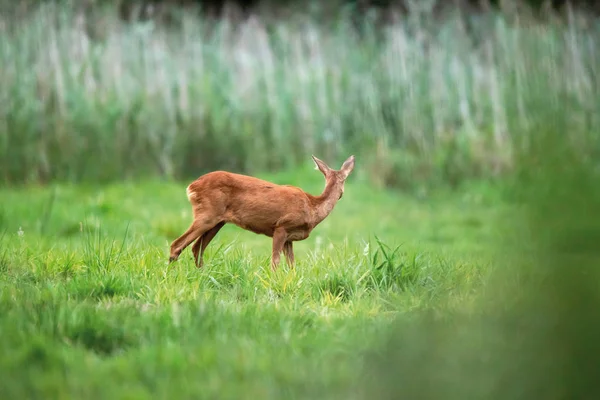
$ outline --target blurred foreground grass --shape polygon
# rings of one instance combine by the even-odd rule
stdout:
[[[514,206],[503,224],[502,241],[496,244],[499,252],[494,259],[495,269],[470,312],[459,309],[451,310],[440,319],[423,312],[411,320],[400,318],[385,343],[373,355],[365,370],[369,372],[360,397],[440,399],[576,399],[600,398],[596,375],[600,359],[600,324],[595,311],[600,304],[600,172],[597,166],[596,147],[591,144],[597,136],[596,130],[580,134],[575,142],[565,136],[572,122],[571,115],[557,111],[534,129],[535,135],[517,155],[518,167],[513,181],[504,187]],[[584,147],[588,156],[580,155]]]

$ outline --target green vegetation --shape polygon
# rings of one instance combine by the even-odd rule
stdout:
[[[493,197],[488,190],[471,190],[469,195],[437,196],[422,200],[372,189],[365,182],[348,182],[345,196],[309,239],[296,245],[297,267],[290,271],[284,262],[276,274],[269,271],[270,239],[227,225],[207,249],[206,268],[196,270],[189,249],[170,269],[167,264],[169,242],[186,228],[192,218],[182,184],[162,182],[121,183],[98,188],[66,185],[0,191],[1,215],[0,287],[1,375],[0,393],[4,399],[42,396],[103,398],[135,396],[231,398],[333,397],[353,391],[352,383],[361,375],[362,354],[379,339],[395,316],[424,309],[449,310],[469,305],[489,272],[489,251],[496,235],[489,221],[500,217],[500,208],[491,207]],[[280,183],[295,183],[314,193],[323,188],[320,172],[311,170],[265,177]]]
[[[122,24],[110,8],[98,10],[87,19],[57,5],[45,4],[19,20],[0,19],[0,219],[0,398],[377,398],[464,399],[599,398],[597,378],[600,326],[595,311],[600,303],[600,204],[597,22],[571,13],[565,22],[486,14],[464,20],[455,15],[437,22],[422,14],[378,30],[368,21],[356,28],[343,13],[327,24],[297,17],[276,22],[256,17],[235,26],[225,21],[210,23],[184,15],[178,25]],[[295,184],[314,194],[323,188],[323,177],[311,168],[311,152],[334,166],[353,152],[357,165],[335,210],[308,239],[295,245],[297,268],[269,269],[270,239],[226,225],[207,249],[204,269],[195,268],[188,248],[175,265],[167,265],[169,243],[188,227],[192,213],[185,196],[187,180],[215,168],[249,172],[281,184]]]
[[[426,184],[456,184],[466,179],[495,177],[514,168],[514,154],[522,140],[526,140],[536,114],[566,105],[573,125],[566,134],[575,139],[582,130],[597,129],[598,85],[598,31],[591,22],[577,14],[563,22],[538,22],[523,15],[517,18],[491,14],[460,18],[454,15],[439,21],[418,13],[411,19],[379,28],[365,19],[358,28],[343,12],[326,24],[299,17],[278,21],[257,17],[237,23],[224,21],[211,23],[185,15],[169,28],[150,22],[127,25],[119,21],[113,8],[101,9],[87,16],[47,3],[16,22],[2,19],[0,41],[0,155],[0,179],[5,182],[108,180],[157,176],[187,178],[218,168],[255,173],[302,165],[312,152],[329,161],[355,152],[373,180],[383,185],[417,189]]]
[[[562,398],[561,393],[580,393],[595,399],[598,327],[594,304],[598,304],[599,184],[595,173],[576,162],[568,168],[546,161],[523,177],[529,185],[463,187],[462,193],[440,191],[421,198],[377,189],[358,177],[347,184],[346,195],[310,238],[296,245],[297,267],[291,271],[284,263],[275,274],[269,268],[270,239],[226,225],[207,250],[205,268],[196,270],[189,250],[170,268],[167,263],[169,241],[186,228],[191,218],[182,183],[151,181],[94,186],[68,184],[0,190],[0,366],[2,398],[241,398],[375,398],[480,399]],[[260,175],[275,182],[296,184],[317,193],[323,180],[317,171],[299,170],[275,175]],[[559,150],[551,160],[567,160]]]

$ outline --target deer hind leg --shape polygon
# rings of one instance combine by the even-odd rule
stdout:
[[[224,222],[220,222],[197,239],[192,248],[196,266],[200,269],[203,265],[203,255],[206,248],[211,241],[225,224]]]
[[[271,267],[273,271],[275,271],[280,261],[280,254],[282,251],[286,242],[287,234],[283,228],[276,228],[273,235],[273,242],[271,263]]]
[[[213,222],[209,224],[201,222],[197,219],[196,219],[184,234],[172,242],[170,249],[170,256],[169,261],[170,263],[177,260],[182,251],[188,246],[195,240],[200,237],[214,226]]]
[[[295,261],[294,259],[293,246],[293,242],[288,240],[284,244],[283,251],[287,261],[288,265],[290,268],[294,268]]]

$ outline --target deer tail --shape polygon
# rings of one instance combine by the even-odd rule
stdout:
[[[190,202],[195,199],[196,195],[196,193],[191,189],[191,185],[189,185],[186,189],[186,193],[187,197]]]

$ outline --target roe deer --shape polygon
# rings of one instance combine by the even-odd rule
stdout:
[[[305,240],[314,228],[327,217],[343,194],[345,181],[354,167],[354,156],[350,156],[343,164],[340,170],[333,170],[322,161],[312,155],[317,168],[323,173],[326,182],[324,190],[320,196],[313,196],[296,187],[288,185],[279,185],[253,177],[222,171],[214,171],[201,176],[187,187],[186,192],[193,209],[193,221],[188,230],[171,244],[169,263],[177,260],[182,251],[195,240],[192,250],[197,268],[202,267],[204,251],[209,243],[226,223],[232,223],[246,230],[272,237],[272,248],[271,267],[274,271],[279,263],[282,250],[289,266],[294,267],[293,241]]]

